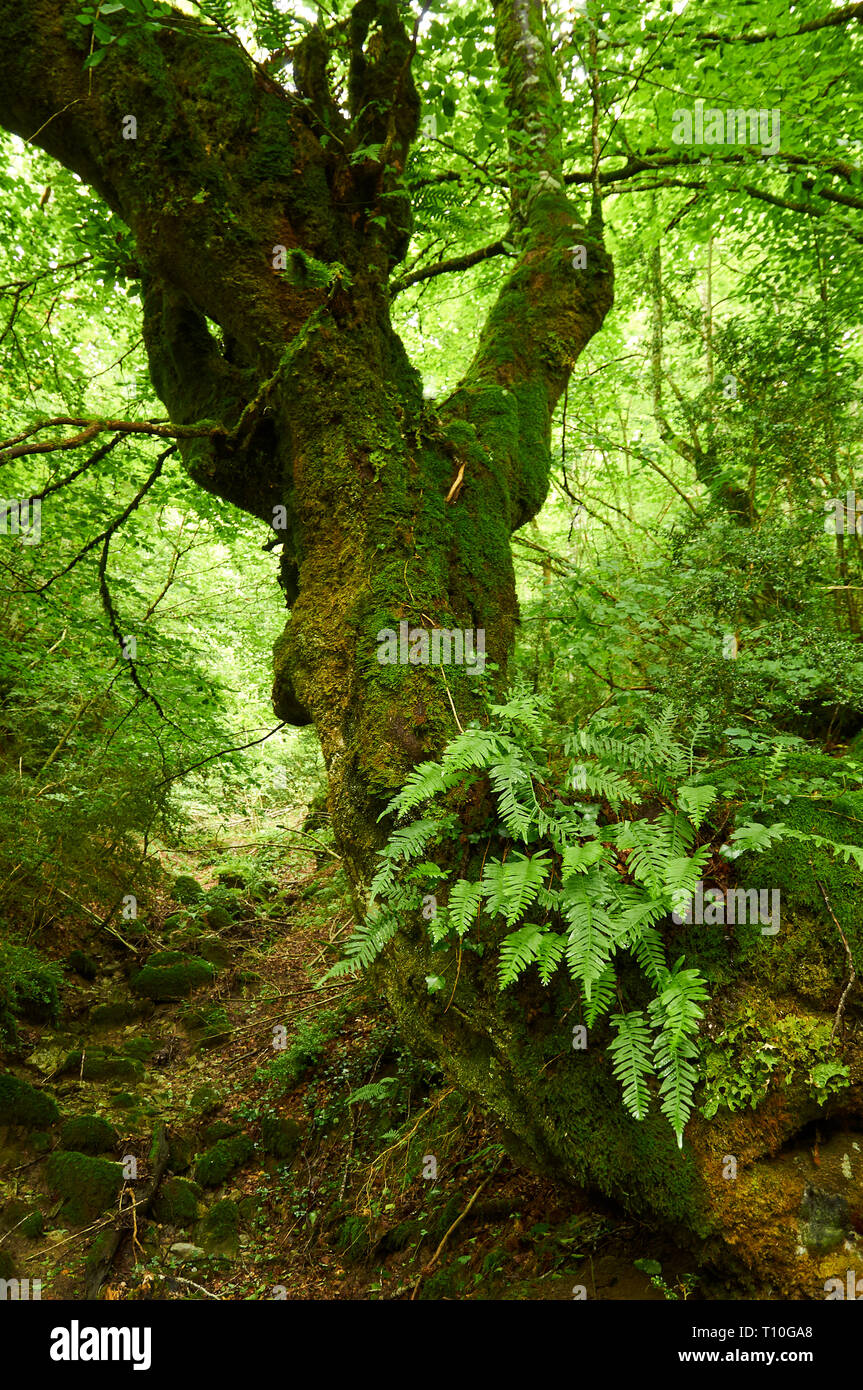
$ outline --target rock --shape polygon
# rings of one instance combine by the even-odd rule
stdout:
[[[53,1099],[47,1094],[38,1090],[9,1073],[0,1075],[0,1123],[16,1124],[29,1129],[40,1129],[53,1124],[59,1117],[59,1111]]]
[[[61,1072],[66,1075],[71,1073],[87,1081],[116,1080],[124,1080],[138,1081],[144,1077],[144,1067],[139,1061],[116,1053],[112,1050],[100,1048],[87,1048],[83,1053],[83,1066],[81,1049],[68,1053]]]
[[[176,878],[173,888],[173,896],[176,901],[184,905],[190,905],[196,902],[203,894],[203,890],[200,884],[190,875],[181,875]]]
[[[232,963],[232,951],[216,936],[202,936],[196,942],[195,949],[198,956],[212,964],[217,970],[226,968]]]
[[[186,1242],[178,1242],[171,1245],[170,1252],[183,1262],[205,1258],[205,1251],[199,1246]]]
[[[138,1098],[134,1093],[126,1091],[120,1091],[112,1095],[109,1102],[112,1108],[126,1110],[135,1108],[138,1104]]]
[[[175,1134],[169,1134],[168,1140],[169,1150],[169,1167],[173,1173],[182,1173],[187,1171],[190,1166],[194,1152],[194,1147],[191,1139],[183,1135]]]
[[[64,1199],[61,1215],[64,1220],[76,1225],[93,1221],[108,1208],[113,1206],[123,1183],[123,1170],[121,1164],[75,1152],[56,1152],[48,1158],[45,1167],[45,1174],[49,1187]]]
[[[94,957],[79,949],[74,949],[66,958],[67,967],[86,981],[93,981],[99,973],[99,965]]]
[[[218,1187],[253,1155],[253,1145],[246,1135],[238,1135],[232,1138],[220,1140],[198,1158],[196,1166],[196,1180],[206,1187]]]
[[[239,1124],[224,1120],[217,1120],[207,1127],[204,1133],[204,1141],[208,1147],[223,1139],[232,1137],[239,1132]]]
[[[218,1202],[209,1210],[197,1229],[196,1236],[209,1255],[219,1255],[234,1258],[239,1254],[239,1231],[240,1213],[237,1205],[233,1200],[225,1199]]]
[[[180,1226],[190,1226],[197,1218],[202,1190],[199,1186],[180,1177],[170,1176],[163,1181],[152,1209],[155,1219],[160,1222]]]
[[[131,1024],[141,1018],[150,1016],[153,1011],[153,1004],[148,1000],[127,1002],[120,1001],[98,1005],[91,1012],[89,1018],[90,1023],[96,1026],[115,1026]]]
[[[135,993],[141,994],[157,1002],[175,1001],[187,997],[193,989],[204,984],[212,983],[216,973],[211,963],[195,957],[187,957],[175,963],[159,966],[146,965],[132,980],[130,986]]]
[[[6,1233],[31,1239],[37,1238],[43,1231],[44,1223],[41,1211],[31,1203],[19,1198],[9,1201],[0,1211],[0,1228]]]
[[[191,1112],[202,1117],[213,1113],[220,1107],[222,1098],[218,1088],[211,1082],[205,1082],[194,1090],[188,1102],[188,1107]]]
[[[35,1068],[44,1076],[50,1076],[59,1071],[68,1052],[68,1044],[53,1043],[44,1038],[41,1044],[26,1059],[27,1065]]]
[[[157,1050],[157,1043],[147,1036],[137,1036],[128,1039],[122,1043],[122,1052],[142,1062],[148,1061]]]
[[[37,1209],[29,1213],[18,1228],[18,1232],[27,1239],[33,1240],[37,1239],[43,1234],[44,1228],[44,1219],[41,1212]]]
[[[840,1245],[852,1231],[848,1202],[843,1196],[822,1191],[811,1185],[805,1188],[800,1208],[801,1225],[800,1236],[802,1243],[810,1250],[820,1253],[826,1253]]]
[[[60,1133],[60,1149],[95,1155],[113,1150],[118,1140],[117,1132],[111,1124],[99,1116],[91,1115],[72,1117],[64,1123]]]
[[[150,954],[146,959],[145,966],[167,966],[183,962],[187,957],[183,951],[175,949],[165,949]]]
[[[292,1160],[302,1143],[303,1129],[298,1122],[290,1118],[272,1115],[261,1118],[261,1140],[263,1152],[283,1160]]]

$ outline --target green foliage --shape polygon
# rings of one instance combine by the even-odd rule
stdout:
[[[829,1023],[791,1013],[784,1017],[771,1011],[766,1019],[764,1008],[743,1006],[725,1025],[720,1034],[705,1047],[702,1067],[705,1081],[701,1110],[708,1119],[721,1108],[734,1112],[758,1107],[772,1088],[800,1085],[820,1104],[849,1086],[849,1069],[838,1056]]]
[[[302,1023],[289,1047],[279,1052],[262,1073],[269,1083],[270,1091],[274,1098],[279,1098],[292,1089],[307,1070],[319,1061],[332,1034],[332,1028],[325,1016],[311,1023]]]
[[[506,850],[500,857],[487,853],[478,879],[457,879],[445,907],[438,909],[429,929],[433,942],[443,945],[450,933],[469,944],[471,932],[483,919],[502,934],[498,971],[501,990],[513,985],[534,965],[544,986],[564,961],[581,994],[588,1024],[608,1013],[620,983],[613,961],[625,953],[642,969],[654,993],[645,1016],[639,1009],[613,1017],[618,1034],[609,1051],[630,1114],[643,1119],[649,1103],[648,1077],[657,1077],[660,1105],[681,1142],[697,1076],[695,1039],[707,993],[698,971],[668,966],[656,922],[668,917],[677,892],[694,887],[710,854],[709,846],[695,846],[696,830],[715,798],[715,788],[692,781],[693,751],[674,734],[674,711],[667,711],[651,734],[628,739],[585,730],[574,740],[564,740],[570,755],[550,780],[548,742],[555,735],[543,723],[544,702],[517,694],[505,704],[492,707],[489,728],[471,727],[452,741],[439,764],[422,764],[409,778],[386,812],[402,819],[422,806],[433,810],[452,789],[486,775],[498,820],[488,831]],[[373,958],[382,943],[373,926],[383,917],[389,929],[401,914],[417,910],[427,870],[423,863],[413,881],[403,867],[448,836],[453,820],[442,809],[392,831],[371,889],[384,900],[379,916],[355,934],[338,969],[352,968]],[[599,780],[613,793],[615,805],[638,803],[659,790],[675,803],[656,815],[598,823],[599,803],[558,794],[554,785],[585,789]]]
[[[61,969],[55,964],[47,961],[34,949],[8,942],[0,942],[0,1030],[14,1039],[15,1033],[14,1018],[25,1018],[35,1022],[57,1022],[60,1004],[60,990],[63,978]]]

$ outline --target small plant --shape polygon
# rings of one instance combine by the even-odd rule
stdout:
[[[698,1276],[693,1274],[685,1274],[679,1277],[673,1288],[662,1278],[662,1267],[660,1262],[646,1258],[634,1260],[634,1267],[648,1276],[652,1284],[662,1293],[666,1300],[675,1301],[686,1301],[698,1282]]]

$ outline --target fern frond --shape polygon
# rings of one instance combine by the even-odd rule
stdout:
[[[460,878],[452,887],[447,905],[448,922],[461,938],[476,921],[482,895],[482,885],[480,881],[471,881]]]
[[[610,1022],[618,1032],[609,1045],[615,1076],[622,1085],[624,1104],[631,1115],[637,1120],[644,1120],[649,1108],[649,1092],[646,1079],[653,1074],[653,1064],[650,1033],[643,1012],[635,1009],[629,1013],[612,1015]]]
[[[499,988],[502,990],[512,983],[534,962],[538,963],[543,984],[548,982],[563,953],[563,942],[557,934],[534,924],[527,924],[506,937],[501,945],[499,967]]]

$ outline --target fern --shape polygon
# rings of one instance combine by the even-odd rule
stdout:
[[[648,1004],[648,1012],[658,1031],[654,1041],[654,1054],[659,1080],[661,1110],[671,1124],[681,1148],[684,1127],[692,1106],[692,1095],[698,1076],[693,1060],[697,1054],[694,1038],[703,1015],[700,1005],[708,996],[699,971],[681,969],[682,959],[677,963],[662,993]]]
[[[548,871],[547,857],[544,851],[531,857],[518,853],[512,856],[508,862],[494,861],[486,865],[482,879],[482,891],[488,902],[488,910],[492,916],[502,914],[510,927],[521,916],[534,901]]]
[[[651,1037],[643,1012],[638,1009],[629,1013],[612,1015],[610,1022],[618,1032],[609,1046],[615,1076],[622,1084],[624,1104],[632,1116],[638,1120],[643,1120],[648,1112],[649,1104],[648,1078],[653,1072]]]
[[[475,920],[481,903],[482,891],[482,883],[459,879],[451,890],[447,907],[448,922],[460,937],[466,933]]]
[[[696,1042],[706,990],[699,972],[668,965],[662,927],[680,894],[693,891],[710,857],[710,845],[697,845],[696,836],[715,799],[715,787],[699,779],[693,753],[697,730],[687,745],[676,735],[674,710],[669,707],[648,734],[617,735],[585,729],[566,744],[578,761],[567,782],[578,798],[567,799],[549,789],[546,753],[540,762],[536,747],[546,728],[543,703],[522,692],[492,709],[493,727],[469,726],[447,745],[440,762],[426,762],[415,768],[387,809],[398,822],[382,852],[373,882],[370,917],[347,942],[344,959],[327,978],[366,967],[393,936],[400,919],[419,910],[422,889],[446,876],[429,848],[464,832],[462,822],[439,804],[447,793],[479,775],[487,775],[496,806],[479,877],[459,876],[426,926],[433,945],[446,950],[448,938],[457,937],[459,949],[472,949],[471,935],[483,911],[509,928],[500,945],[497,967],[499,989],[511,988],[532,968],[546,987],[564,962],[580,996],[588,1028],[609,1014],[614,1036],[608,1047],[612,1068],[622,1087],[624,1107],[639,1121],[648,1111],[651,1077],[656,1079],[659,1104],[681,1143],[697,1079]],[[646,1011],[623,1008],[615,960],[626,951],[653,991]],[[653,817],[623,818],[616,811],[658,794],[668,803]],[[585,805],[584,794],[599,796],[612,811],[599,826],[600,807]],[[543,912],[543,922],[525,922],[528,913]],[[503,852],[487,856],[495,835]],[[376,897],[384,909],[372,918]]]

